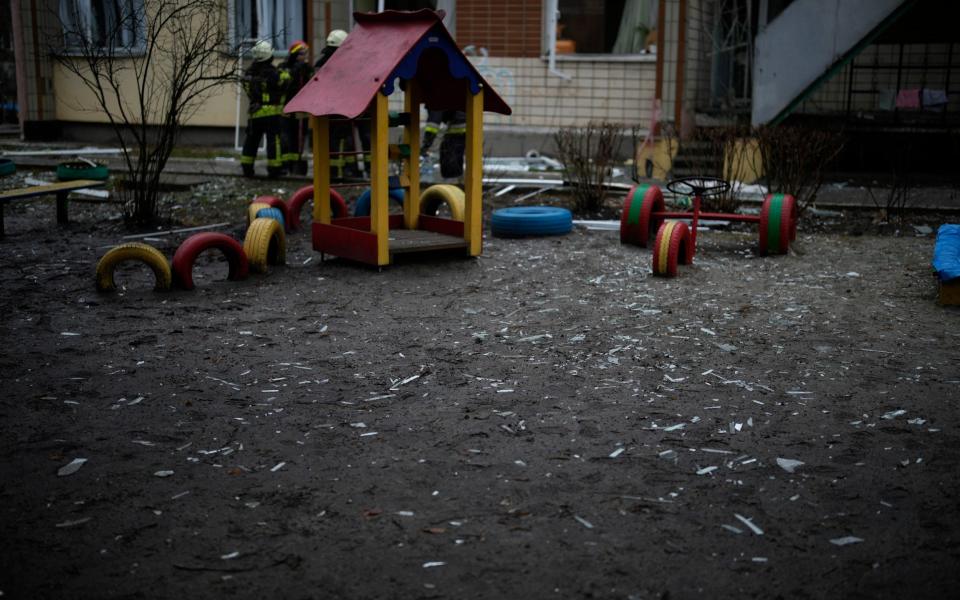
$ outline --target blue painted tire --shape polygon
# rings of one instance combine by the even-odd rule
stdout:
[[[5,158],[0,158],[0,176],[4,176],[12,174],[16,172],[16,168],[15,164],[12,160]]]
[[[358,198],[355,204],[353,216],[370,216],[371,192],[368,188]],[[401,189],[389,189],[389,198],[398,203],[402,208],[404,201],[404,191]]]
[[[572,230],[572,214],[568,209],[543,206],[530,206],[526,207],[514,207],[495,210],[492,215],[491,222],[491,228],[493,235],[500,237],[543,236],[552,235],[562,235],[568,233]]]
[[[285,224],[285,219],[282,211],[277,208],[270,207],[261,209],[256,214],[256,218],[267,218],[277,220],[284,229],[286,229]]]
[[[76,162],[65,162],[58,164],[56,171],[58,181],[70,181],[83,179],[98,180],[107,180],[109,176],[109,170],[107,166],[102,164],[90,165],[85,162],[80,161]]]

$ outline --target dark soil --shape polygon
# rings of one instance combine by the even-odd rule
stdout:
[[[790,255],[758,258],[755,229],[701,234],[696,261],[673,280],[650,276],[650,250],[620,244],[617,232],[581,229],[558,238],[487,239],[477,260],[442,255],[405,260],[381,271],[340,260],[321,262],[306,229],[288,235],[287,265],[239,282],[225,281],[227,267],[215,253],[204,253],[194,271],[195,291],[152,292],[152,274],[140,265],[118,270],[119,292],[102,296],[93,289],[97,259],[125,234],[117,205],[71,204],[72,225],[57,228],[51,201],[8,206],[0,281],[3,393],[0,397],[0,596],[12,598],[945,598],[960,586],[960,311],[936,305],[929,235],[876,236],[869,225],[806,221]],[[230,221],[221,230],[243,239],[244,205],[254,190],[227,178],[176,198],[171,217],[185,226]],[[185,235],[158,235],[148,239],[169,257]],[[87,460],[76,472],[58,477],[58,470],[80,458]]]

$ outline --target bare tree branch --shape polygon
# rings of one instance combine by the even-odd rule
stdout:
[[[105,22],[100,36],[96,40],[83,29],[83,18],[76,4],[66,3],[75,13],[58,16],[65,38],[73,43],[68,49],[53,48],[53,56],[91,92],[100,111],[105,115],[117,138],[128,170],[126,186],[131,194],[126,216],[135,225],[151,225],[159,218],[159,179],[175,146],[184,123],[195,114],[212,91],[236,79],[226,32],[227,0],[149,0],[120,15],[112,22]],[[131,36],[143,42],[134,47],[125,47],[121,42]]]

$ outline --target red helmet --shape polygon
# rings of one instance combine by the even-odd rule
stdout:
[[[305,42],[301,40],[297,40],[292,43],[289,48],[289,54],[293,55],[300,52],[305,52],[310,48]]]

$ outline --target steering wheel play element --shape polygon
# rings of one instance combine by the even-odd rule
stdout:
[[[730,184],[726,181],[718,178],[710,177],[685,177],[670,181],[666,186],[669,191],[677,194],[698,196],[702,198],[723,194],[730,189]]]

